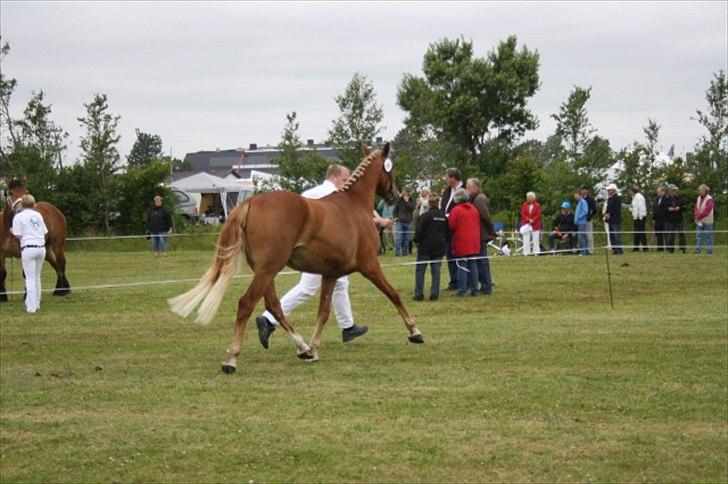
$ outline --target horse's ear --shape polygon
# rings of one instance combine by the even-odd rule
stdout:
[[[390,149],[390,144],[388,141],[384,146],[382,150],[382,157],[386,159],[389,153]]]
[[[364,157],[368,156],[370,152],[368,145],[364,142],[362,142],[361,145],[361,150]]]

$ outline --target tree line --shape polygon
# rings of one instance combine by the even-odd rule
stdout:
[[[509,36],[484,56],[476,56],[472,41],[445,38],[432,43],[424,54],[421,75],[405,74],[397,89],[397,103],[407,116],[391,146],[398,186],[426,183],[436,190],[442,186],[442,173],[448,166],[456,166],[467,176],[482,179],[497,218],[509,222],[515,219],[527,190],[539,193],[545,213],[556,212],[561,200],[570,199],[575,188],[585,185],[593,189],[604,182],[615,182],[623,189],[637,183],[648,196],[659,184],[674,183],[691,195],[700,183],[710,185],[719,207],[728,202],[728,88],[724,71],[714,72],[706,94],[707,110],[696,110],[693,119],[707,131],[686,157],[675,156],[666,164],[658,159],[660,123],[649,117],[638,140],[618,150],[591,124],[587,107],[593,86],[574,86],[568,97],[551,116],[557,128],[544,142],[526,136],[539,127],[539,120],[527,104],[540,88],[540,54]],[[43,92],[33,93],[20,119],[12,117],[8,106],[17,81],[0,72],[0,173],[28,176],[31,193],[56,205],[67,215],[72,233],[99,232],[139,233],[150,199],[157,193],[172,201],[171,194],[163,185],[173,169],[190,169],[181,161],[164,156],[161,137],[136,130],[137,138],[124,164],[117,150],[119,116],[111,114],[105,94],[95,94],[77,121],[86,129],[80,141],[81,155],[75,164],[62,163],[68,134],[51,120],[51,104],[47,104]],[[327,133],[327,143],[337,148],[340,161],[351,169],[359,163],[361,142],[370,143],[383,131],[383,110],[373,86],[365,74],[355,73],[342,94],[334,99],[340,112]],[[299,192],[321,181],[329,162],[315,150],[305,150],[300,138],[297,112],[287,112],[276,159],[280,172],[277,182],[284,189]],[[606,180],[607,170],[619,160],[623,163],[614,180]],[[0,60],[9,53],[8,43],[3,43]]]

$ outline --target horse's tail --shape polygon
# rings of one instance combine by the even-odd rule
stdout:
[[[250,205],[246,202],[231,212],[219,237],[216,248],[214,262],[194,288],[183,294],[168,300],[172,311],[185,318],[199,305],[196,322],[206,324],[211,321],[218,309],[228,286],[239,267],[241,255],[245,249],[245,227]]]

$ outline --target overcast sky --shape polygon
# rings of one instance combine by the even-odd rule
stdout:
[[[662,125],[660,144],[666,149],[675,142],[678,152],[690,149],[704,132],[690,117],[705,106],[705,93],[713,73],[727,67],[728,2],[461,2],[298,2],[134,2],[17,2],[1,0],[0,5],[0,33],[12,50],[1,66],[5,74],[18,80],[12,108],[18,117],[33,90],[43,90],[53,107],[52,119],[70,133],[68,158],[75,159],[82,130],[76,121],[95,92],[108,94],[110,111],[121,116],[119,153],[125,158],[135,140],[134,129],[161,135],[166,153],[182,158],[187,152],[279,143],[287,112],[298,112],[301,139],[323,140],[338,110],[334,101],[357,70],[370,78],[385,112],[383,137],[391,140],[402,126],[404,114],[396,104],[396,91],[404,73],[421,74],[422,58],[429,44],[444,37],[471,39],[476,55],[483,56],[508,35],[517,34],[519,44],[539,51],[541,88],[528,104],[540,119],[540,128],[526,136],[543,140],[555,130],[550,114],[555,113],[574,85],[594,87],[588,107],[592,125],[618,149],[643,136],[641,128],[651,116]]]

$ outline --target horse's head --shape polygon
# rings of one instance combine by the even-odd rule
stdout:
[[[390,144],[388,141],[382,149],[374,152],[375,158],[379,172],[376,188],[376,193],[381,197],[389,204],[394,204],[398,196],[393,176],[393,163],[388,157],[390,149]],[[370,150],[366,145],[362,145],[362,150],[365,156],[370,155]]]
[[[10,206],[11,210],[15,211],[19,205],[20,198],[27,193],[26,181],[27,181],[26,177],[19,178],[17,177],[5,177],[4,182],[6,187],[3,194],[4,195],[5,203]]]

